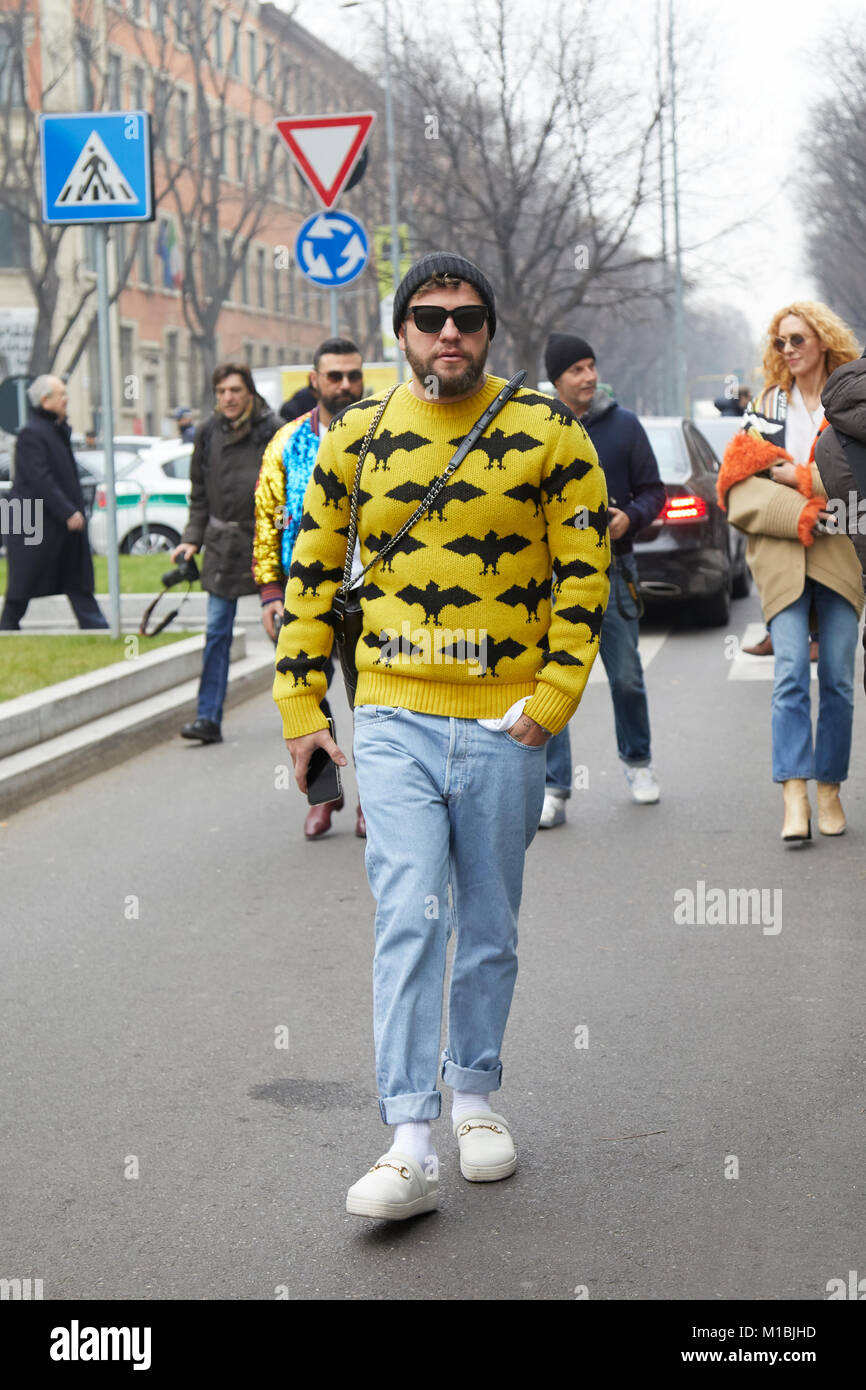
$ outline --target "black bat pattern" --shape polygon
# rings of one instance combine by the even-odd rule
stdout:
[[[553,568],[559,584],[568,578],[583,578],[600,573],[596,567],[584,561],[579,559],[566,563],[561,562],[554,557]]]
[[[322,561],[317,559],[311,565],[306,566],[297,561],[292,564],[290,571],[290,579],[299,579],[303,580],[302,597],[307,593],[308,589],[314,597],[317,596],[319,585],[323,582],[330,580],[338,581],[342,579],[342,569],[332,569],[326,570]]]
[[[479,643],[468,642],[463,640],[442,647],[438,653],[439,657],[450,656],[455,660],[476,663],[482,665],[483,673],[498,677],[495,667],[504,659],[514,659],[528,648],[511,638],[507,638],[500,642],[488,635]]]
[[[403,655],[412,656],[416,651],[416,647],[402,636],[388,637],[387,633],[383,631],[378,638],[372,633],[366,634],[362,639],[363,643],[372,649],[378,649],[380,654],[375,664],[389,665],[393,658]]]
[[[600,603],[594,610],[590,610],[578,604],[567,608],[557,610],[557,616],[575,625],[584,624],[590,629],[590,643],[599,637],[604,614],[604,610]]]
[[[305,511],[302,516],[299,526],[299,533],[317,529],[321,529],[319,525],[309,513]]]
[[[484,494],[483,490],[464,480],[458,479],[444,487],[427,511],[427,519],[432,521],[435,512],[439,519],[445,521],[444,509],[451,500],[465,502]],[[388,491],[386,496],[402,502],[411,502],[420,503],[430,489],[415,481],[407,481]]]
[[[325,656],[313,656],[307,653],[303,649],[294,657],[284,657],[276,664],[276,670],[283,674],[290,673],[293,677],[295,689],[299,684],[309,686],[308,676],[311,671],[316,670],[322,671],[327,661]]]
[[[381,562],[383,571],[392,571],[393,559],[401,553],[408,554],[425,547],[423,543],[407,534],[397,545]],[[368,536],[365,543],[368,550],[377,553],[387,545],[393,537],[387,532],[383,531],[380,536],[372,535]]]
[[[546,579],[540,585],[533,576],[525,587],[514,585],[501,594],[496,596],[497,600],[512,607],[525,606],[527,610],[527,622],[532,621],[533,617],[537,620],[537,610],[541,600],[549,598],[551,591],[551,579]]]
[[[367,582],[355,590],[360,600],[370,602],[377,598],[384,596],[385,591],[380,588],[373,582]]]
[[[602,506],[595,511],[586,507],[578,508],[574,517],[566,519],[563,524],[579,529],[594,529],[598,535],[597,548],[603,546],[608,527],[608,515],[606,506]]]
[[[388,471],[388,462],[393,454],[401,450],[411,452],[432,442],[432,441],[411,431],[407,431],[393,436],[389,429],[385,428],[371,440],[368,453],[374,460],[373,469],[375,473],[381,463],[383,471]],[[361,439],[348,446],[345,452],[359,456],[363,440]]]
[[[569,408],[561,401],[543,394],[529,391],[522,391],[518,398],[518,403],[522,405],[545,407],[548,411],[547,422],[557,419],[564,425],[579,423]]]
[[[563,651],[558,651],[549,654],[545,663],[554,663],[562,665],[581,666],[585,666],[584,662],[570,653]]]
[[[409,605],[418,604],[423,607],[425,615],[424,621],[437,623],[442,609],[448,606],[463,607],[479,600],[479,596],[459,586],[440,590],[433,580],[430,580],[424,589],[411,584],[396,593],[396,597],[402,599]]]
[[[529,482],[525,482],[505,491],[503,495],[522,503],[531,503],[534,508],[534,516],[538,515],[541,503],[541,489]]]
[[[516,432],[512,434],[505,434],[500,428],[494,428],[488,434],[481,437],[470,453],[478,451],[484,453],[488,458],[487,468],[492,469],[495,464],[500,470],[505,468],[504,457],[512,450],[524,453],[540,446],[542,442],[523,432]],[[448,441],[453,446],[459,446],[463,441],[463,437]]]
[[[329,469],[326,473],[317,462],[314,468],[312,477],[314,484],[322,488],[324,495],[323,507],[327,507],[333,504],[335,508],[341,499],[348,496],[347,489],[337,474]]]
[[[491,574],[498,574],[498,561],[507,553],[516,554],[530,544],[529,540],[514,533],[502,537],[492,529],[482,538],[465,535],[445,544],[444,548],[466,556],[476,554],[483,562],[482,576],[490,570]]]
[[[554,499],[562,501],[565,486],[571,481],[578,481],[587,475],[591,470],[592,466],[590,462],[576,457],[569,465],[558,465],[547,478],[542,480],[541,486],[549,502]]]

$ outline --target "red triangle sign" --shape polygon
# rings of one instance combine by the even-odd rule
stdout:
[[[273,123],[289,149],[297,166],[314,192],[328,209],[336,203],[368,138],[375,116],[374,111],[317,116],[302,116],[278,119]]]

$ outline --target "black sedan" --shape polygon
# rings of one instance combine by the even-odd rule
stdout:
[[[708,625],[717,626],[728,622],[731,597],[745,597],[751,589],[751,576],[745,560],[745,537],[730,526],[715,497],[719,460],[703,434],[691,420],[674,417],[643,417],[641,421],[653,449],[667,496],[665,506],[654,522],[636,535],[634,549],[643,597],[647,603],[686,606]]]

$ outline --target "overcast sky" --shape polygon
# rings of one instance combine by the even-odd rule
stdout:
[[[694,167],[683,209],[683,243],[693,246],[744,217],[747,224],[711,247],[691,253],[686,269],[699,276],[703,297],[742,308],[757,334],[763,331],[776,308],[795,298],[815,297],[816,288],[803,262],[802,221],[794,182],[803,172],[803,149],[815,108],[828,88],[817,67],[828,37],[838,25],[857,21],[866,32],[866,0],[676,0],[678,23],[684,39],[690,34],[699,49],[692,63],[707,96],[684,115],[681,132],[683,160]],[[279,6],[294,11],[296,20],[351,59],[367,48],[371,18],[382,14],[381,0],[369,0],[353,8],[343,8],[338,0],[297,0],[293,3]],[[631,0],[622,10],[647,31],[647,83],[655,81],[651,39],[656,0]],[[467,43],[471,43],[470,5],[453,0],[434,0],[434,14],[459,28],[465,26]],[[544,11],[544,0],[511,0],[530,20]],[[392,12],[411,13],[418,0],[390,0]],[[604,7],[608,14],[617,9],[617,0]],[[656,235],[650,225],[644,235]]]

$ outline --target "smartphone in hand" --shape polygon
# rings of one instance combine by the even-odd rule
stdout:
[[[307,800],[310,805],[317,805],[338,800],[342,794],[340,771],[339,765],[334,762],[324,748],[316,746],[310,759],[307,772]],[[335,739],[335,728],[333,719],[329,719],[329,731],[332,739]]]

